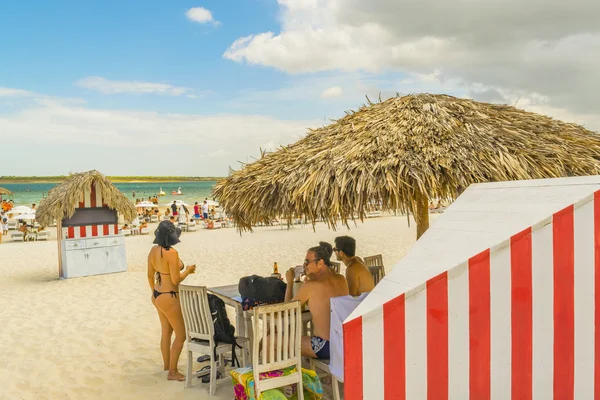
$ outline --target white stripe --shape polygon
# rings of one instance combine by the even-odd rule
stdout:
[[[100,191],[99,192],[98,187],[95,183],[95,187],[96,191],[95,193],[96,197],[96,207],[102,207],[102,197]]]
[[[448,347],[449,399],[463,400],[469,397],[469,342],[470,338],[469,329],[469,277],[467,264],[463,264],[454,269],[448,271]]]
[[[414,400],[427,399],[427,315],[426,290],[424,288],[423,290],[405,299],[405,310],[406,330],[405,335],[406,345],[406,399]]]
[[[78,226],[74,226],[76,227],[73,227],[74,233],[74,238],[75,238],[79,239],[80,237],[80,228]]]
[[[90,189],[86,189],[84,192],[84,206],[85,208],[89,208],[91,205],[91,193]]]
[[[595,317],[594,312],[595,299],[594,292],[594,204],[592,200],[574,211],[574,254],[575,258],[574,269],[574,292],[575,296],[574,335],[574,387],[575,399],[589,399],[594,391],[594,333],[595,329],[594,322]]]
[[[383,332],[383,309],[379,308],[374,314],[369,314],[367,318],[362,321],[363,343],[363,392],[366,398],[373,398],[384,399],[384,380],[383,367],[384,363]]]
[[[510,245],[498,251],[494,251],[490,255],[490,300],[491,358],[490,362],[491,374],[491,400],[506,400],[511,387],[511,350],[511,276]]]
[[[553,352],[554,344],[554,315],[553,304],[554,300],[553,261],[553,244],[552,223],[532,232],[532,382],[533,400],[545,400],[554,398],[553,389],[553,370],[554,356]]]
[[[92,237],[92,227],[93,226],[90,225],[86,226],[86,237]]]

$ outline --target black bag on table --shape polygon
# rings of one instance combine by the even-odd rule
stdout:
[[[227,343],[232,345],[232,364],[234,367],[237,363],[238,368],[240,365],[235,352],[236,347],[243,348],[236,342],[235,333],[235,328],[231,323],[226,313],[225,304],[222,299],[212,294],[208,294],[208,301],[214,327],[214,339],[215,343],[214,354],[214,360],[217,360],[216,348],[219,343]]]
[[[242,298],[251,299],[260,302],[283,302],[285,299],[286,284],[278,278],[272,277],[262,277],[256,275],[240,278],[238,289]]]

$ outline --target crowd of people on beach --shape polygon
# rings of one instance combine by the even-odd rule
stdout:
[[[299,278],[296,267],[289,268],[285,274],[286,288],[284,302],[298,301],[302,307],[308,303],[312,317],[313,328],[310,336],[302,337],[301,348],[302,356],[311,358],[328,359],[330,355],[330,326],[331,322],[330,305],[331,298],[342,296],[360,296],[373,290],[375,286],[373,277],[362,259],[356,255],[356,240],[348,236],[339,236],[334,239],[335,247],[325,241],[307,250],[302,267],[303,282],[295,294],[294,287]],[[177,364],[186,339],[185,328],[179,297],[179,284],[197,269],[195,264],[185,266],[174,246],[178,243],[181,232],[171,221],[162,221],[156,230],[154,244],[149,253],[147,275],[152,297],[152,302],[157,310],[162,329],[161,340],[161,349],[164,370],[168,372],[167,379],[181,381],[185,380],[185,376],[178,371]],[[337,260],[343,262],[346,267],[345,276],[333,269],[332,259],[334,255]],[[171,340],[174,332],[175,338]]]

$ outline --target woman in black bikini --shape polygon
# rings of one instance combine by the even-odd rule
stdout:
[[[184,266],[179,257],[178,253],[172,246],[180,242],[179,237],[182,231],[169,221],[162,221],[155,232],[154,244],[148,256],[148,280],[152,294],[151,300],[158,312],[162,330],[160,344],[164,365],[164,370],[168,370],[167,380],[185,381],[185,376],[178,371],[177,364],[186,338],[184,322],[178,295],[178,285],[189,275],[195,273],[196,265],[190,265],[182,272]],[[175,338],[171,344],[172,333],[175,332]]]

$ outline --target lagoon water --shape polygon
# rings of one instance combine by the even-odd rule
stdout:
[[[135,202],[135,198],[142,198],[145,200],[159,193],[161,187],[166,194],[159,199],[159,206],[165,206],[174,200],[182,200],[191,205],[196,201],[200,202],[206,198],[211,198],[213,186],[217,183],[214,181],[189,181],[185,182],[174,182],[114,183],[114,185],[126,195],[130,199]],[[2,183],[1,186],[13,192],[14,196],[4,196],[3,199],[13,199],[15,205],[22,205],[31,206],[32,203],[39,204],[40,200],[48,195],[49,190],[57,186],[59,184],[49,183]],[[171,191],[177,191],[180,186],[183,195],[171,195]],[[132,196],[135,191],[135,197]]]

